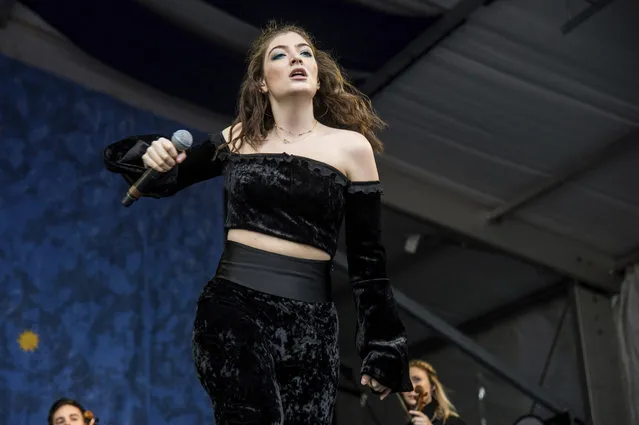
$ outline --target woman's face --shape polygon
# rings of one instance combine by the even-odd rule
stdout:
[[[80,409],[74,406],[68,405],[64,405],[55,412],[53,416],[53,425],[78,425],[83,424],[83,417],[82,413]]]
[[[314,96],[318,89],[318,68],[312,48],[304,38],[295,32],[287,32],[274,37],[267,47],[263,68],[264,72],[263,91],[277,100],[291,95],[301,95]]]
[[[426,404],[429,404],[432,400],[432,387],[429,379],[427,373],[423,369],[416,367],[410,367],[410,378],[414,388],[419,385],[422,386],[427,394],[426,399]],[[406,404],[411,408],[416,408],[418,395],[414,390],[410,392],[405,392],[401,394]]]

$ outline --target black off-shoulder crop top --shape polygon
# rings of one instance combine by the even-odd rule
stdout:
[[[225,177],[226,210],[225,225],[226,229],[247,229],[319,248],[334,256],[336,252],[339,230],[344,220],[349,274],[354,292],[358,314],[357,347],[363,359],[362,373],[368,374],[395,391],[411,391],[412,387],[408,374],[407,346],[403,325],[400,320],[386,272],[386,254],[381,241],[381,202],[382,188],[379,181],[357,182],[351,181],[342,172],[328,164],[310,158],[280,153],[239,154],[230,151],[227,145],[217,149],[225,141],[221,132],[189,148],[186,160],[160,177],[145,196],[160,198],[169,196],[195,183],[221,175]],[[131,137],[116,142],[105,148],[104,157],[106,169],[122,175],[129,184],[135,182],[145,171],[141,158],[150,144],[163,135],[151,134]]]
[[[166,174],[146,197],[165,197],[197,182],[223,174],[227,197],[225,223],[226,229],[245,229],[312,246],[325,251],[333,257],[336,251],[338,235],[344,216],[347,200],[351,195],[364,194],[374,197],[382,195],[380,181],[352,182],[341,171],[326,163],[309,158],[282,153],[265,153],[243,154],[232,153],[226,145],[217,152],[217,147],[224,142],[222,133],[217,133],[208,141],[194,145],[188,153],[186,161]],[[123,175],[131,184],[138,178],[143,166],[140,158],[150,143],[161,135],[152,135],[129,138],[110,148],[107,154],[109,164],[126,162],[132,172]]]

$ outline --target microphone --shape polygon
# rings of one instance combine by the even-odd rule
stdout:
[[[153,169],[149,168],[129,189],[120,202],[127,208],[141,197],[148,186],[163,173],[161,173]],[[171,141],[179,153],[191,147],[193,140],[191,133],[186,130],[177,130],[171,138]]]

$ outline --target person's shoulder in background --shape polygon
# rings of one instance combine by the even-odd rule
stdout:
[[[452,416],[451,415],[445,423],[445,425],[466,425],[466,422],[459,417]],[[442,422],[441,422],[442,424],[444,423]]]

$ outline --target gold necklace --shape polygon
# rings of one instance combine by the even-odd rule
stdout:
[[[318,122],[319,121],[315,120],[311,129],[300,133],[294,133],[287,130],[276,124],[275,125],[276,129],[290,134],[291,135],[299,138],[299,137],[303,136],[312,132],[316,126]],[[287,144],[299,141],[300,139],[295,140],[291,140],[284,137],[282,137],[282,141],[286,144]]]

